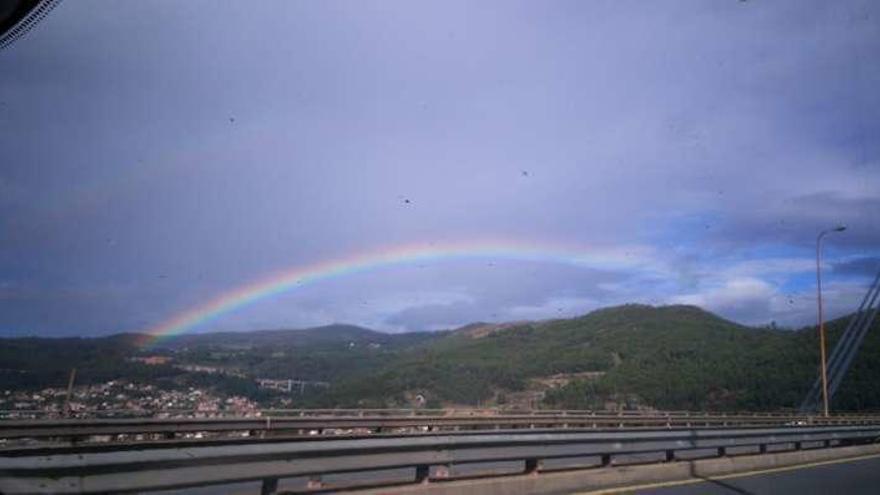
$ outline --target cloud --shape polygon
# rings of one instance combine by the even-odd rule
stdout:
[[[410,307],[393,309],[380,326],[410,330],[425,330],[456,327],[476,321],[493,322],[528,319],[539,319],[577,315],[595,307],[598,300],[607,300],[635,276],[635,272],[587,269],[560,263],[535,262],[523,263],[500,260],[487,260],[467,264],[448,263],[439,269],[446,275],[434,280],[455,288],[461,293],[455,301],[438,302],[410,302]]]
[[[454,328],[472,322],[497,320],[498,314],[486,314],[487,308],[478,306],[470,302],[456,302],[447,304],[432,304],[410,307],[403,310],[387,319],[386,323],[394,326],[398,326],[408,331],[431,330]]]
[[[839,273],[845,275],[870,276],[876,275],[880,269],[880,257],[874,256],[860,257],[840,261],[832,264],[832,269],[835,273]]]
[[[755,319],[758,314],[765,317],[761,319],[766,321],[766,316],[770,314],[771,300],[776,294],[776,288],[761,279],[744,277],[726,281],[723,285],[705,290],[699,293],[688,294],[671,297],[670,302],[677,304],[686,304],[699,306],[726,316],[732,319],[749,323],[758,323],[762,320]]]
[[[0,171],[0,272],[24,303],[0,308],[0,332],[90,333],[148,327],[211,298],[284,270],[412,243],[499,238],[605,248],[630,255],[628,265],[582,268],[561,264],[456,262],[392,268],[295,290],[212,321],[208,329],[302,326],[343,321],[389,330],[438,328],[475,319],[550,318],[613,303],[694,301],[743,322],[811,322],[812,254],[817,231],[842,221],[850,227],[824,245],[832,277],[853,287],[828,296],[845,308],[870,260],[880,257],[880,140],[880,92],[876,2],[683,2],[672,5],[609,3],[386,3],[381,9],[367,4],[326,2],[236,6],[194,1],[183,6],[149,2],[62,2],[35,32],[0,55],[0,147],[9,158]]]

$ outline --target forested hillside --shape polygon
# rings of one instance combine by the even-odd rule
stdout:
[[[413,398],[421,394],[430,406],[486,406],[525,405],[559,408],[629,407],[666,409],[773,410],[797,407],[817,373],[818,349],[815,327],[795,331],[746,327],[691,306],[663,306],[626,305],[595,311],[579,318],[498,325],[475,324],[451,332],[386,334],[344,324],[310,329],[196,335],[179,338],[152,349],[138,348],[136,336],[128,335],[91,339],[7,339],[0,343],[0,388],[33,388],[63,385],[70,367],[78,367],[79,384],[117,378],[156,382],[166,387],[199,385],[216,388],[221,392],[247,394],[271,404],[278,397],[255,389],[253,378],[288,378],[326,382],[331,385],[286,398],[301,407],[383,407],[415,405]],[[835,401],[835,409],[880,409],[880,335],[876,321]],[[149,366],[130,358],[148,355],[169,356],[169,363]],[[833,346],[847,320],[829,321],[829,344]],[[186,365],[206,366],[224,373],[187,372]]]
[[[576,377],[562,386],[541,391],[544,406],[564,408],[647,407],[666,409],[764,410],[797,407],[815,376],[819,356],[815,328],[796,331],[751,328],[735,324],[695,307],[626,305],[593,312],[579,318],[521,325],[478,338],[455,333],[424,348],[412,350],[384,367],[377,375],[349,380],[335,388],[336,394],[326,403],[371,404],[403,401],[404,391],[417,391],[440,401],[474,404],[498,401],[499,392],[517,392],[533,387],[535,378],[562,374]],[[847,408],[880,407],[880,386],[871,384],[880,371],[874,364],[880,356],[880,335],[874,330],[868,338],[835,404]],[[829,322],[829,341],[832,346],[846,321]],[[585,374],[590,378],[575,378]]]

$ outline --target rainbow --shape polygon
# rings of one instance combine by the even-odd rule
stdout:
[[[431,243],[402,245],[334,260],[329,260],[281,271],[226,292],[204,303],[181,312],[147,330],[142,346],[154,345],[164,339],[179,335],[240,308],[294,289],[324,280],[347,276],[396,265],[467,259],[498,259],[524,261],[552,262],[590,268],[614,269],[633,268],[642,256],[633,256],[639,248],[606,250],[594,248],[576,248],[557,245],[540,245],[509,241],[481,241],[464,243]]]

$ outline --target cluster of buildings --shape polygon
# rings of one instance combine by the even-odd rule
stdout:
[[[135,383],[122,380],[116,380],[96,385],[75,387],[69,399],[65,388],[49,388],[32,392],[8,390],[0,391],[0,419],[20,419],[50,417],[138,416],[173,417],[209,417],[227,415],[246,416],[259,414],[258,404],[244,397],[219,397],[207,391],[191,387],[184,390],[165,390],[152,385]]]
[[[247,375],[237,370],[228,368],[195,364],[173,364],[174,360],[171,356],[157,355],[149,355],[147,356],[135,356],[127,358],[128,361],[154,366],[165,365],[170,365],[183,371],[194,373],[219,374],[244,378]]]
[[[329,383],[318,381],[308,381],[292,379],[280,379],[258,378],[255,380],[261,389],[272,390],[288,393],[296,393],[300,395],[304,394],[306,387],[314,387],[325,388],[329,387]]]

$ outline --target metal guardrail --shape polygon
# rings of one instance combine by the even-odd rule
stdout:
[[[259,417],[270,416],[275,417],[306,416],[310,417],[343,416],[347,417],[358,416],[490,416],[513,415],[550,416],[565,416],[592,415],[634,417],[657,416],[685,417],[694,416],[753,417],[790,417],[807,414],[793,411],[756,412],[678,411],[659,411],[647,410],[625,411],[591,410],[511,409],[507,408],[415,409],[408,408],[356,409],[332,408],[328,409],[263,409],[245,413],[234,410],[225,410],[211,411],[188,409],[171,409],[149,410],[127,409],[89,409],[75,412],[73,417],[78,419],[145,418],[212,418]],[[0,421],[23,419],[58,419],[63,417],[61,411],[14,409],[0,409]],[[880,411],[867,411],[858,413],[836,412],[835,417],[845,418],[858,417],[880,417]]]
[[[114,493],[207,486],[253,481],[261,481],[263,494],[275,493],[281,478],[308,477],[312,488],[333,488],[322,484],[322,476],[343,473],[359,473],[398,468],[412,469],[412,482],[425,483],[448,477],[452,466],[480,463],[519,462],[524,472],[537,473],[544,471],[543,461],[597,456],[600,467],[613,464],[615,456],[663,452],[665,461],[674,461],[678,452],[712,448],[718,456],[728,455],[728,449],[750,447],[763,454],[769,445],[788,444],[797,450],[814,441],[823,446],[871,443],[880,439],[880,425],[854,426],[689,429],[636,431],[472,433],[361,438],[332,437],[272,443],[260,442],[240,445],[165,447],[107,452],[56,453],[0,452],[0,492],[7,494],[32,493]]]
[[[570,413],[563,415],[541,415],[535,414],[479,416],[473,415],[415,416],[311,416],[243,418],[169,419],[138,418],[132,419],[44,420],[16,420],[0,421],[0,439],[49,439],[83,441],[93,437],[100,437],[104,441],[117,437],[121,440],[132,440],[135,435],[151,435],[167,439],[199,433],[216,434],[230,434],[244,433],[251,436],[305,435],[324,434],[409,432],[544,428],[617,428],[658,427],[673,428],[745,426],[838,425],[861,425],[880,424],[880,416],[835,416],[827,418],[816,416],[672,415],[664,414],[629,416],[603,413],[581,414]]]

